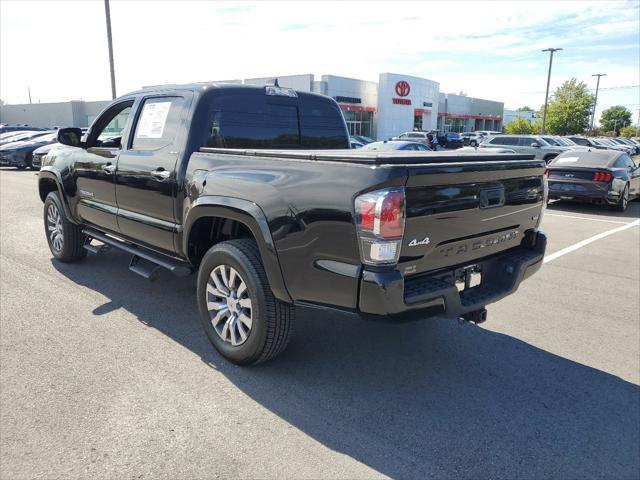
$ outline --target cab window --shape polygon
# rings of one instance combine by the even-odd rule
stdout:
[[[133,99],[114,106],[108,110],[100,117],[96,121],[92,127],[90,136],[87,141],[88,146],[92,147],[113,148],[122,149],[122,139],[126,125],[132,109]]]
[[[175,138],[181,118],[182,108],[184,101],[183,97],[153,97],[145,100],[141,107],[136,123],[131,148],[135,150],[155,150],[166,146],[172,144]]]

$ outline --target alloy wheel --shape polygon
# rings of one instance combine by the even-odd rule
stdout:
[[[53,249],[57,252],[61,252],[64,246],[63,229],[61,216],[59,211],[55,204],[51,203],[48,207],[47,212],[47,227],[50,243]]]
[[[252,303],[246,283],[233,267],[223,264],[214,268],[210,274],[206,289],[206,296],[207,308],[212,326],[222,340],[234,346],[239,346],[247,340],[252,328]]]

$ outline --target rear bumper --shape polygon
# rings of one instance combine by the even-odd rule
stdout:
[[[547,241],[546,236],[540,232],[531,232],[522,245],[493,256],[482,259],[475,263],[482,268],[482,281],[480,285],[461,291],[456,287],[456,279],[465,266],[452,267],[451,269],[404,279],[399,271],[386,272],[363,271],[360,288],[359,309],[363,316],[386,317],[391,320],[408,320],[436,316],[455,318],[480,309],[507,296],[516,291],[520,283],[541,268]]]
[[[615,204],[619,201],[620,193],[614,190],[609,189],[605,190],[601,190],[585,189],[585,191],[565,190],[558,188],[550,189],[549,190],[549,199],[553,200],[564,199],[582,202],[595,203],[602,203]]]

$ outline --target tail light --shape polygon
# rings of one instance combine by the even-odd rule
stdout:
[[[395,264],[398,260],[404,231],[405,217],[405,195],[404,188],[394,188],[375,191],[358,196],[355,200],[355,216],[362,262],[366,264],[373,265]]]
[[[545,169],[544,174],[545,177],[549,177],[549,169]]]
[[[612,174],[607,172],[595,172],[593,176],[593,181],[604,182],[609,183],[612,179]]]

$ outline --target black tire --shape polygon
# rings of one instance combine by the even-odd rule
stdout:
[[[19,170],[24,170],[28,167],[25,165],[16,165],[16,169]]]
[[[622,212],[626,211],[628,205],[629,199],[629,184],[626,184],[624,189],[617,204],[613,207],[616,211]]]
[[[199,269],[197,283],[197,297],[201,320],[206,333],[214,347],[224,357],[237,365],[250,365],[260,363],[275,357],[285,349],[292,335],[294,318],[294,307],[276,299],[271,291],[256,242],[250,239],[238,239],[219,243],[209,249],[203,258]],[[221,267],[234,269],[245,284],[249,299],[251,324],[245,338],[240,345],[233,345],[231,340],[222,338],[229,323],[232,310],[239,307],[227,304],[219,310],[208,310],[208,302],[223,304],[224,298],[211,293],[214,271]],[[216,314],[225,309],[229,316],[220,320]],[[214,326],[217,317],[219,326],[224,323],[223,332],[219,333]],[[239,298],[234,290],[231,285],[232,298]],[[237,312],[236,318],[243,316]],[[243,330],[247,329],[243,322]],[[229,330],[237,328],[232,326]]]
[[[86,237],[81,231],[81,227],[70,222],[67,218],[58,193],[56,190],[48,194],[44,203],[44,225],[46,238],[51,252],[56,259],[62,262],[72,262],[80,260],[86,256],[87,252],[84,248]],[[51,228],[59,228],[59,237],[62,241],[58,243],[58,237]]]
[[[469,144],[470,146],[475,147],[477,146],[477,142],[474,140],[475,141],[471,141]]]

